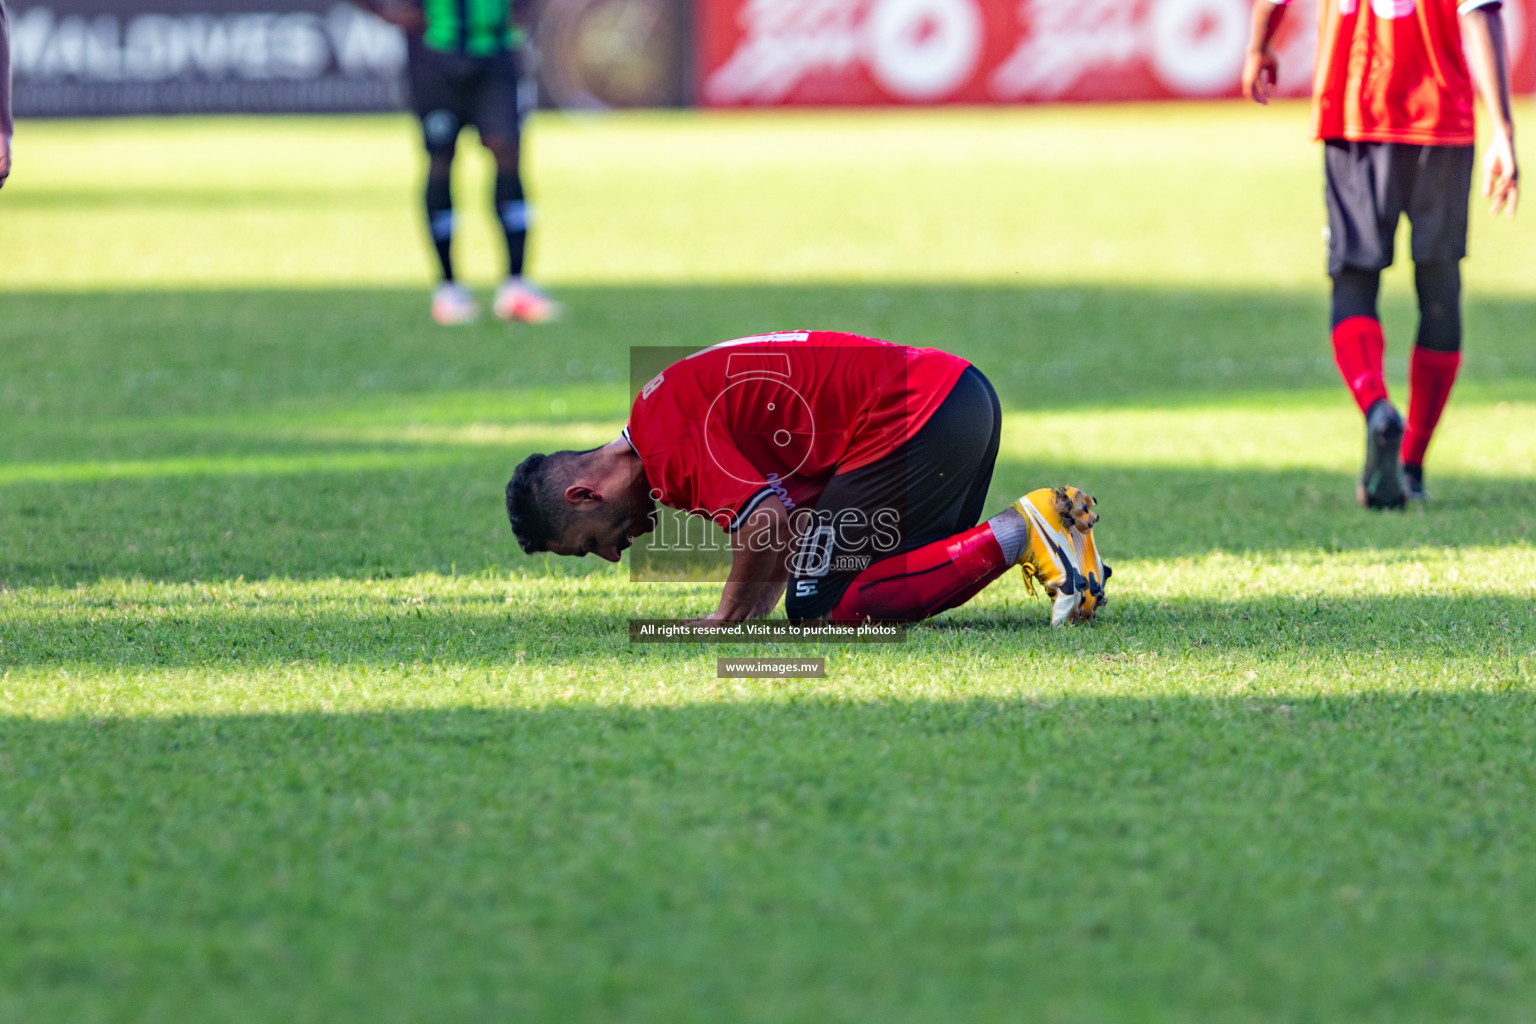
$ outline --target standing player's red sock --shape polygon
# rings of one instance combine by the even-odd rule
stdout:
[[[853,580],[828,617],[837,622],[888,621],[918,621],[964,603],[1011,567],[989,524],[984,523],[968,531],[874,563]]]
[[[1336,362],[1346,384],[1362,412],[1367,413],[1376,401],[1388,397],[1382,370],[1385,341],[1380,321],[1373,317],[1358,315],[1343,320],[1332,329],[1332,341]]]
[[[1408,417],[1402,445],[1402,463],[1409,465],[1422,466],[1430,441],[1449,397],[1461,363],[1461,351],[1443,351],[1414,346],[1410,362],[1410,391]]]

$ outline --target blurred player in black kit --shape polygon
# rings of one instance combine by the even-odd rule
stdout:
[[[507,239],[508,273],[494,295],[493,310],[502,320],[536,324],[558,317],[560,306],[523,276],[531,212],[520,173],[519,50],[525,31],[514,20],[511,0],[357,0],[381,18],[405,31],[409,43],[408,76],[413,109],[421,122],[423,138],[430,160],[425,191],[426,220],[441,269],[441,279],[432,296],[432,316],[441,325],[471,323],[480,313],[475,299],[456,279],[450,250],[455,226],[450,180],[457,139],[463,127],[473,124],[496,163],[494,211]]]

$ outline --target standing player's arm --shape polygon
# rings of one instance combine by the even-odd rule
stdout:
[[[0,187],[4,184],[10,170],[11,154],[11,141],[13,134],[13,126],[11,100],[11,77],[8,17],[4,1],[0,0]]]
[[[777,495],[769,495],[752,511],[748,523],[738,529],[732,557],[732,567],[715,612],[701,620],[705,622],[732,622],[770,614],[785,590],[788,579],[787,557],[791,532],[787,510]]]
[[[363,7],[388,23],[397,27],[410,34],[416,34],[422,32],[426,26],[422,4],[411,0],[351,0],[354,4]]]
[[[1254,0],[1252,7],[1250,37],[1242,74],[1242,90],[1244,95],[1261,104],[1267,104],[1277,81],[1278,61],[1272,49],[1273,40],[1284,17],[1288,0]]]
[[[1482,194],[1491,200],[1490,213],[1497,214],[1502,210],[1509,216],[1514,216],[1518,202],[1518,168],[1515,154],[1509,62],[1504,24],[1498,3],[1472,8],[1462,16],[1464,43],[1473,80],[1486,108],[1490,122],[1490,138],[1485,149],[1483,164]]]

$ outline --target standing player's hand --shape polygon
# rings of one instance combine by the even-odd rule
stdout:
[[[1501,212],[1510,217],[1514,217],[1518,203],[1518,171],[1512,139],[1507,133],[1497,131],[1486,147],[1483,162],[1482,195],[1490,200],[1490,213],[1497,215]]]
[[[11,136],[0,134],[0,187],[3,187],[5,181],[8,176],[10,168],[11,142]]]
[[[1250,51],[1246,57],[1242,74],[1242,88],[1244,94],[1261,105],[1267,105],[1276,85],[1278,69],[1278,61],[1272,51],[1266,46],[1262,50]]]
[[[372,7],[379,18],[409,34],[420,34],[425,28],[424,14],[420,7],[404,0],[379,0]]]

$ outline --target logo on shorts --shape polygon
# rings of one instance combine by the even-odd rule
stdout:
[[[427,114],[422,121],[424,135],[429,145],[441,146],[453,142],[459,132],[459,123],[457,118],[450,110],[438,109]]]
[[[817,578],[826,576],[830,569],[836,541],[836,533],[830,524],[817,524],[803,535],[798,549],[792,553],[788,561],[789,569],[794,576]]]

